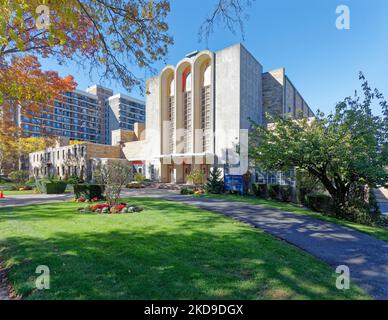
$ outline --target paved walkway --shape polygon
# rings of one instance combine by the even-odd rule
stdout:
[[[0,199],[0,208],[8,207],[23,206],[35,204],[41,204],[57,202],[66,201],[71,199],[75,196],[72,194],[56,195],[35,194],[31,195],[27,195],[7,196],[3,199]]]
[[[256,205],[205,198],[195,198],[188,196],[171,195],[162,197],[165,199],[179,202],[222,214],[250,224],[298,247],[321,259],[334,268],[344,264],[350,268],[351,278],[356,283],[374,298],[388,300],[388,243],[351,229],[303,215],[300,215],[279,210]]]

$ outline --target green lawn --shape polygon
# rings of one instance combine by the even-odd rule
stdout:
[[[253,196],[225,195],[198,195],[198,197],[208,197],[220,199],[240,202],[244,202],[256,205],[260,205],[272,208],[275,208],[294,213],[308,215],[315,218],[326,221],[349,227],[384,241],[388,241],[388,228],[378,227],[372,227],[359,224],[347,221],[334,218],[335,217],[326,216],[320,213],[300,207],[290,203],[286,203],[270,200],[260,198]]]
[[[24,195],[34,194],[36,193],[32,190],[22,191],[12,191],[7,190],[3,191],[3,192],[5,196]]]
[[[365,299],[370,298],[353,284],[350,291],[340,291],[335,288],[336,275],[330,267],[301,250],[249,226],[217,214],[176,203],[153,199],[136,199],[127,200],[132,204],[141,206],[146,209],[142,214],[112,215],[78,214],[75,210],[80,204],[66,203],[0,209],[0,259],[9,270],[8,278],[18,293],[22,293],[26,299]],[[34,287],[36,277],[35,270],[38,265],[47,265],[51,272],[51,290],[37,291]]]

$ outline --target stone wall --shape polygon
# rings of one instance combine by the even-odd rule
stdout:
[[[263,120],[266,121],[265,118],[266,113],[279,116],[283,114],[284,104],[283,95],[284,97],[284,87],[285,73],[284,67],[280,69],[274,70],[263,74],[263,79],[262,77],[263,85]]]
[[[314,114],[302,96],[287,76],[286,76],[284,67],[263,74],[263,108],[264,118],[267,113],[274,116],[282,115],[285,113],[289,114],[295,118],[300,117],[301,112],[305,116],[313,118]]]
[[[113,159],[123,158],[123,157],[120,146],[111,146],[96,144],[87,144],[87,157],[88,159],[93,158],[115,158]]]

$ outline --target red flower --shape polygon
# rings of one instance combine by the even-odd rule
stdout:
[[[117,205],[114,207],[116,211],[120,212],[125,208],[127,207],[124,205],[120,205],[122,204],[118,205]]]
[[[96,197],[91,200],[93,202],[97,202],[98,200],[98,198]]]
[[[78,202],[83,202],[81,203],[86,202],[86,199],[84,198],[80,198],[79,197]]]

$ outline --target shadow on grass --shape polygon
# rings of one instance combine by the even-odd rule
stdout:
[[[39,205],[33,205],[12,207],[0,208],[0,223],[3,221],[18,220],[22,221],[33,220],[35,221],[49,219],[60,219],[58,218],[67,219],[74,217],[77,208],[82,206],[74,204],[69,203],[69,207],[65,208],[63,206],[64,202],[58,203]]]
[[[243,227],[230,232],[195,231],[191,232],[159,232],[154,228],[140,228],[129,232],[84,233],[80,234],[68,233],[56,233],[51,239],[40,239],[25,237],[9,237],[2,242],[3,247],[0,254],[11,266],[9,278],[18,292],[22,293],[29,299],[333,299],[358,298],[363,297],[352,291],[343,292],[336,290],[334,273],[325,265],[292,247],[263,234]],[[47,265],[51,272],[51,289],[46,291],[34,291],[35,269],[38,265]]]

